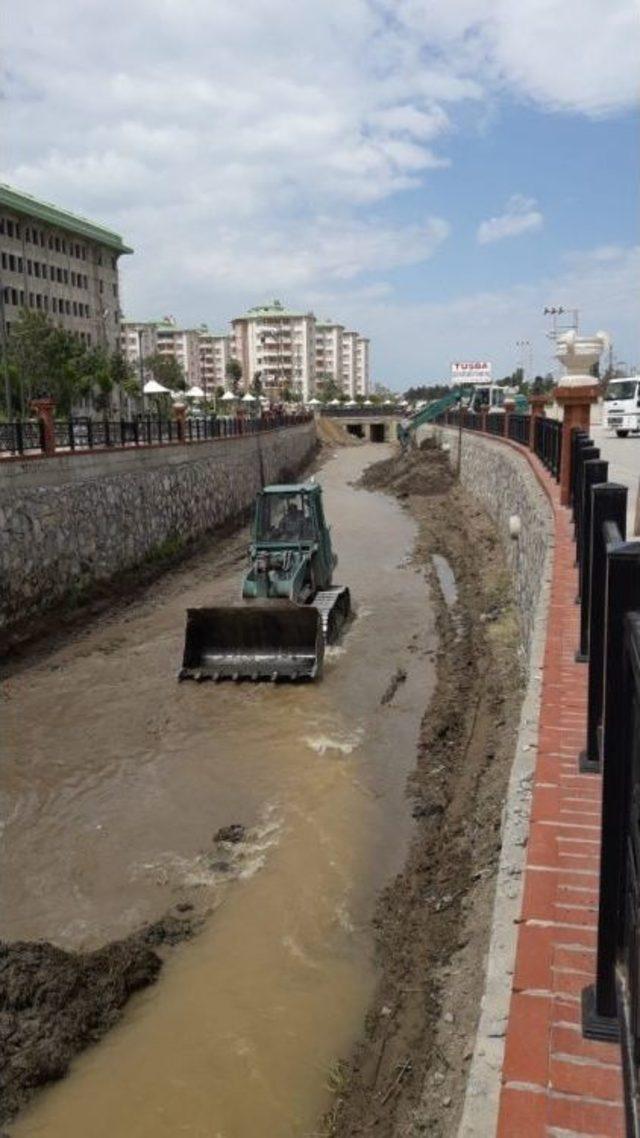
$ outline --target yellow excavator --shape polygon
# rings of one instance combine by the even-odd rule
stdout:
[[[181,679],[313,680],[321,677],[325,644],[336,641],[351,612],[349,589],[331,584],[338,558],[332,550],[330,531],[324,519],[321,487],[313,481],[297,484],[267,486],[257,494],[249,555],[249,567],[242,584],[242,604],[188,609]]]

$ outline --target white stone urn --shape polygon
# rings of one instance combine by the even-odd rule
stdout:
[[[558,386],[563,388],[592,386],[597,387],[598,379],[588,373],[609,345],[609,335],[604,332],[599,332],[592,336],[581,336],[573,329],[558,336],[556,342],[556,357],[564,367],[566,373],[560,378]]]

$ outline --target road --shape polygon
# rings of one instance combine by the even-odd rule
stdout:
[[[620,439],[603,427],[594,425],[590,430],[595,445],[600,448],[602,458],[609,462],[609,480],[625,485],[629,488],[627,520],[627,537],[633,536],[635,527],[636,507],[640,477],[640,434]]]

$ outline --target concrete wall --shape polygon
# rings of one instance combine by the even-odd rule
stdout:
[[[241,516],[250,506],[260,485],[292,477],[310,458],[316,446],[315,422],[259,435],[184,446],[67,456],[0,465],[0,629],[51,605],[73,590],[83,589],[138,564],[168,545],[184,544],[221,525]]]
[[[523,645],[529,657],[531,652],[536,614],[545,574],[547,553],[553,545],[553,517],[548,499],[526,459],[509,446],[469,432],[462,432],[461,482],[481,503],[495,521],[513,579]],[[437,435],[449,446],[452,465],[457,463],[458,432],[454,429],[435,428]],[[512,515],[520,517],[521,529],[519,538],[515,541],[509,534],[509,520]]]

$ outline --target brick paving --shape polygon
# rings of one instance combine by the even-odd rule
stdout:
[[[585,744],[588,665],[575,663],[574,655],[579,641],[579,607],[574,603],[578,584],[570,511],[560,505],[559,488],[528,449],[509,443],[526,456],[550,499],[555,518],[555,550],[542,683],[539,741],[536,761],[523,899],[505,1050],[497,1136],[501,1138],[614,1138],[625,1135],[619,1046],[584,1040],[581,1031],[581,990],[594,981],[597,920],[601,777],[578,773],[578,754]]]

